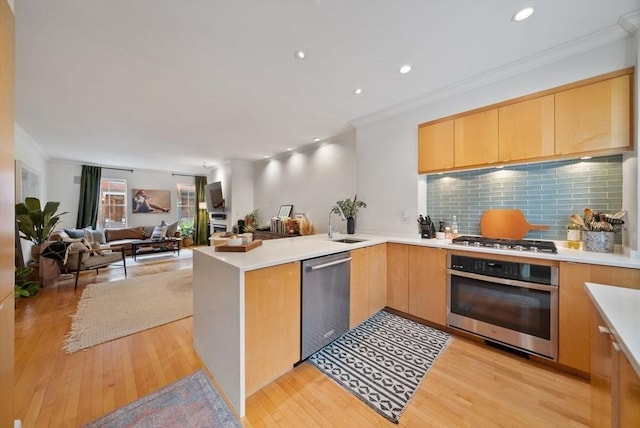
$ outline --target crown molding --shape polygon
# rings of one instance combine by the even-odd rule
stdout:
[[[606,29],[573,40],[524,58],[470,77],[392,106],[355,119],[348,122],[356,128],[368,125],[433,103],[492,83],[497,82],[558,61],[620,40],[629,37],[629,29],[633,26],[637,29],[640,17],[640,11],[622,16],[617,24]]]
[[[618,22],[619,26],[630,34],[634,34],[640,27],[640,10],[638,10],[625,15],[621,16]]]

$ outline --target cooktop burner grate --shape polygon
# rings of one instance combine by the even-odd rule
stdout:
[[[534,240],[514,240],[494,238],[490,238],[475,236],[460,236],[452,239],[452,243],[458,245],[478,247],[483,247],[521,251],[557,253],[557,249],[554,242],[550,241]]]

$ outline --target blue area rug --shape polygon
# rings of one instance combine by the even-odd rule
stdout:
[[[372,317],[309,357],[308,361],[387,419],[396,423],[435,360],[446,347],[451,336],[446,333],[381,310]]]
[[[210,427],[237,428],[241,427],[235,416],[212,386],[204,372],[198,371],[134,402],[129,404],[84,426],[89,428],[106,427],[112,428],[131,427]]]

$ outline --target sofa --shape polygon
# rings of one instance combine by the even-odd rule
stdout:
[[[142,226],[123,228],[111,228],[92,230],[91,228],[79,229],[64,229],[55,233],[59,235],[61,240],[77,239],[82,238],[86,239],[95,248],[110,249],[116,251],[121,251],[126,255],[131,255],[131,246],[132,242],[143,239],[171,237],[180,237],[180,233],[178,230],[178,221],[168,224],[163,220],[159,226]]]

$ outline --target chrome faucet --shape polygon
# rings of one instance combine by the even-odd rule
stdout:
[[[336,212],[337,208],[337,212],[340,216],[340,220],[344,221],[346,220],[344,213],[340,207],[340,206],[336,205],[329,210],[328,223],[328,235],[329,239],[331,239],[333,235],[331,216],[332,213]]]

